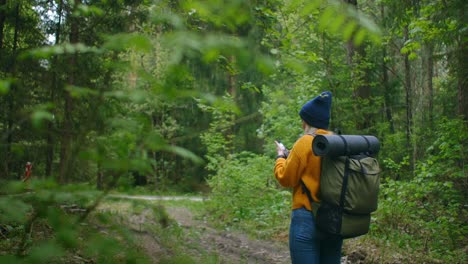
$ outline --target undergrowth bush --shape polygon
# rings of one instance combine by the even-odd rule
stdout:
[[[401,181],[387,178],[381,186],[379,209],[375,216],[376,225],[373,225],[372,234],[381,239],[397,244],[400,248],[416,252],[432,259],[437,259],[445,262],[464,263],[468,261],[466,249],[468,230],[466,226],[467,213],[465,208],[466,194],[466,176],[464,170],[467,154],[464,148],[467,138],[466,133],[459,133],[466,130],[466,124],[457,120],[446,121],[442,122],[435,134],[437,135],[433,143],[427,150],[427,159],[419,161],[416,165],[415,177],[406,177]]]
[[[146,257],[138,253],[134,248],[130,237],[122,226],[113,224],[107,214],[97,213],[91,217],[103,197],[104,193],[95,191],[86,184],[64,185],[58,185],[54,180],[33,180],[27,184],[20,182],[0,182],[0,263],[64,263],[87,262],[108,263],[133,262],[148,263]],[[112,232],[113,236],[106,233]]]
[[[216,174],[208,179],[208,183],[212,189],[211,199],[208,203],[208,209],[210,217],[220,220],[227,226],[237,226],[253,230],[258,230],[257,235],[263,235],[258,232],[265,232],[264,235],[273,235],[275,228],[284,228],[283,224],[286,223],[289,217],[290,205],[290,192],[279,190],[276,182],[273,177],[273,162],[271,158],[246,152],[242,152],[228,158],[219,168]]]

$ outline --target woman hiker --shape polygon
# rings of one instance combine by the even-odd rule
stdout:
[[[289,237],[289,243],[291,259],[293,264],[298,264],[309,263],[307,264],[320,263],[325,264],[340,263],[341,259],[341,251],[343,239],[335,237],[328,237],[317,230],[314,217],[312,213],[312,207],[306,193],[302,190],[301,181],[302,180],[311,194],[314,201],[319,201],[318,196],[321,169],[319,157],[314,155],[312,151],[312,141],[315,135],[320,134],[332,134],[328,129],[329,125],[332,96],[331,92],[323,92],[318,96],[307,102],[300,110],[299,115],[302,120],[302,127],[305,134],[297,140],[292,148],[289,152],[280,142],[275,141],[277,149],[277,157],[274,169],[274,173],[276,178],[281,185],[285,187],[293,188],[292,210]]]

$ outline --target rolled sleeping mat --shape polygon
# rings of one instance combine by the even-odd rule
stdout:
[[[372,136],[364,135],[316,135],[313,141],[312,145],[312,149],[315,155],[320,156],[331,156],[333,157],[340,156],[357,155],[362,153],[366,153],[372,156],[376,156],[380,149],[380,145],[379,141],[376,137]]]

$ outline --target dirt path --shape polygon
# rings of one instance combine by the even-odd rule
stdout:
[[[212,228],[204,221],[194,219],[193,214],[187,208],[179,207],[166,208],[170,216],[186,229],[194,229],[200,234],[200,240],[193,242],[198,243],[209,252],[216,253],[220,258],[221,263],[270,263],[275,263],[279,264],[286,263],[290,263],[289,255],[289,251],[286,244],[282,244],[278,242],[254,240],[250,238],[246,235],[238,232],[229,231],[220,231]]]
[[[280,264],[290,263],[288,244],[271,241],[263,241],[250,238],[245,234],[239,232],[218,230],[212,227],[205,221],[196,218],[193,212],[187,208],[180,206],[165,206],[165,210],[168,214],[169,218],[177,222],[179,226],[188,233],[193,234],[186,237],[188,243],[195,246],[192,248],[188,248],[186,253],[193,256],[203,253],[217,256],[217,263],[224,263],[228,264],[233,263]],[[143,214],[129,219],[133,230],[138,239],[139,243],[152,258],[155,263],[159,263],[160,257],[171,253],[171,249],[163,248],[158,238],[139,228],[141,224],[149,219],[149,215]],[[157,196],[140,196],[112,195],[112,197],[128,199],[174,201],[184,200],[197,201],[204,201],[199,197],[179,197]]]
[[[190,233],[195,234],[194,236],[188,236],[188,244],[196,245],[196,247],[190,248],[187,253],[194,256],[200,254],[199,249],[210,254],[218,255],[218,261],[215,263],[231,264],[229,263],[283,264],[290,263],[289,251],[287,243],[282,243],[275,241],[265,241],[253,239],[240,232],[218,230],[211,227],[206,221],[198,219],[195,216],[188,208],[180,206],[164,207],[170,218],[177,222],[183,229]],[[147,232],[137,232],[136,234],[142,246],[145,250],[153,259],[157,264],[160,256],[170,253],[170,249],[161,248],[159,239]],[[115,197],[130,199],[149,200],[171,200],[176,201],[180,200],[203,201],[203,199],[198,197],[177,197],[155,196],[126,196],[120,195]],[[355,263],[361,263],[362,258],[358,256],[343,256],[341,262],[342,264]],[[137,224],[147,220],[147,216],[143,215],[136,219],[131,219],[130,222]],[[135,231],[138,229],[132,228]]]
[[[152,201],[156,200],[167,201],[178,201],[182,200],[197,201],[203,201],[204,197],[188,196],[160,196],[140,195],[109,195],[109,197],[118,198],[130,199],[141,200],[145,200]]]

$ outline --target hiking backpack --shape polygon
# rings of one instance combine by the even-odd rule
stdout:
[[[319,194],[320,204],[314,201],[304,183],[300,181],[312,205],[316,222],[317,228],[324,233],[339,236],[343,238],[350,238],[366,234],[369,230],[371,215],[377,208],[377,203],[380,180],[380,166],[375,157],[380,147],[378,139],[372,136],[342,135],[315,135],[312,145],[314,154],[321,157],[321,173]]]

